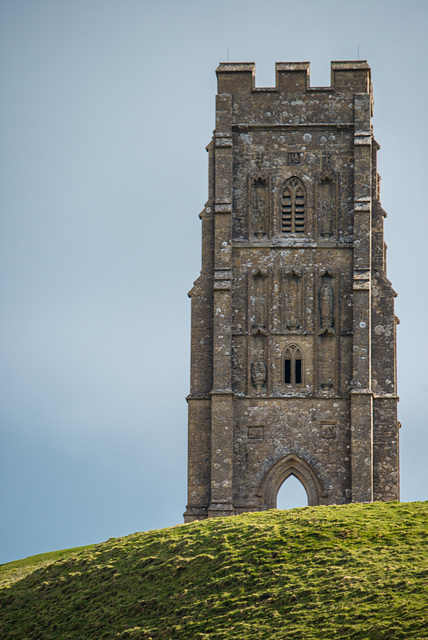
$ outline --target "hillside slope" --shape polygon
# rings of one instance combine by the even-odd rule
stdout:
[[[2,567],[3,587],[0,592],[0,636],[2,640],[177,639],[201,640],[262,639],[270,640],[355,638],[380,640],[428,638],[428,506],[428,502],[357,504],[265,512],[203,521],[111,540],[82,550],[67,550],[63,558],[39,569],[35,558],[20,562],[20,576],[16,576],[16,562]]]

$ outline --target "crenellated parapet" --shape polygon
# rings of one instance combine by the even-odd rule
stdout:
[[[331,87],[310,87],[310,62],[279,62],[275,63],[276,81],[275,87],[269,88],[262,88],[256,87],[256,68],[254,62],[242,63],[221,63],[216,71],[218,80],[218,94],[227,94],[240,95],[259,92],[284,93],[312,93],[322,91],[353,94],[358,93],[371,93],[371,71],[367,61],[331,61]]]

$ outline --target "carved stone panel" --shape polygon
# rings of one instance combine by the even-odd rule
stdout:
[[[248,279],[249,283],[248,290],[248,376],[248,393],[258,393],[265,392],[267,387],[268,338],[269,308],[269,270],[258,266],[250,269]]]
[[[256,157],[254,169],[250,173],[248,180],[248,188],[249,196],[248,200],[249,218],[249,226],[250,236],[260,238],[269,234],[270,210],[270,181],[269,176],[264,166],[264,156],[260,154]]]
[[[261,392],[264,386],[266,381],[267,373],[266,364],[261,361],[251,362],[251,376],[252,382],[257,391]]]
[[[252,270],[250,277],[249,313],[250,327],[250,335],[256,335],[258,334],[267,335],[268,298],[268,271],[257,267]]]
[[[317,294],[318,307],[318,364],[317,368],[318,372],[318,386],[319,392],[323,395],[328,395],[332,392],[337,389],[337,342],[336,319],[337,315],[336,310],[336,281],[335,272],[331,269],[325,269],[318,274],[317,283],[318,295]]]
[[[324,187],[327,187],[328,185],[324,183],[320,189],[319,223],[320,235],[324,238],[328,238],[332,236],[333,230],[333,208],[331,202],[331,196]]]
[[[303,274],[301,270],[294,269],[283,271],[283,323],[285,332],[291,331],[294,332],[303,330],[303,309],[304,305],[303,282]]]
[[[267,181],[261,178],[252,181],[251,190],[251,200],[252,228],[253,234],[257,237],[261,237],[267,235],[268,213],[268,198],[269,198]]]
[[[324,155],[322,161],[322,169],[317,181],[317,199],[318,221],[318,236],[323,239],[331,239],[336,235],[337,219],[337,206],[338,196],[337,192],[338,184],[337,175],[331,170],[329,155]]]
[[[278,255],[277,255],[271,269],[270,296],[270,301],[269,305],[270,311],[270,333],[283,333],[282,325],[283,326],[282,300],[283,294],[282,290],[283,284],[282,268],[278,263]]]
[[[319,335],[332,334],[330,335],[335,335],[335,305],[334,282],[333,274],[330,271],[326,270],[321,274],[320,285],[318,294],[319,308]]]
[[[337,426],[335,422],[326,422],[322,421],[320,424],[320,433],[321,437],[328,440],[333,439],[337,438],[336,437]]]
[[[321,287],[319,293],[320,321],[320,335],[327,333],[334,334],[334,294],[332,288],[328,282],[324,282]]]
[[[304,155],[299,152],[288,152],[287,157],[287,163],[289,166],[293,166],[298,165],[301,163],[301,156]]]
[[[264,435],[264,426],[256,425],[258,426],[248,426],[248,439],[263,439]]]

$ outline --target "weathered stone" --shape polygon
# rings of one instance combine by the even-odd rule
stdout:
[[[399,499],[398,441],[394,293],[386,276],[383,224],[385,214],[380,205],[376,155],[379,147],[373,137],[371,122],[373,100],[369,65],[363,61],[332,63],[332,87],[310,88],[308,63],[276,63],[276,88],[255,89],[253,63],[221,64],[217,70],[218,82],[216,130],[209,146],[209,199],[202,213],[202,271],[189,295],[192,299],[192,348],[189,405],[188,502],[185,521],[275,507],[279,487],[291,474],[297,477],[307,490],[309,504],[335,504]]]

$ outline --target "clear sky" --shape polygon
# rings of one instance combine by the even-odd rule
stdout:
[[[200,270],[200,212],[207,198],[207,155],[205,151],[214,127],[215,69],[220,61],[255,61],[258,86],[273,86],[275,61],[311,61],[311,85],[330,84],[330,60],[366,59],[372,67],[375,101],[374,131],[382,150],[378,153],[382,203],[387,212],[388,274],[398,294],[396,309],[399,318],[399,372],[402,500],[428,500],[427,348],[428,274],[427,104],[428,2],[424,0],[300,0],[208,0],[1,0],[0,5],[1,128],[0,213],[0,356],[1,500],[0,563],[53,549],[83,545],[130,533],[181,523],[186,501],[186,431],[189,366],[190,304],[186,294]]]

